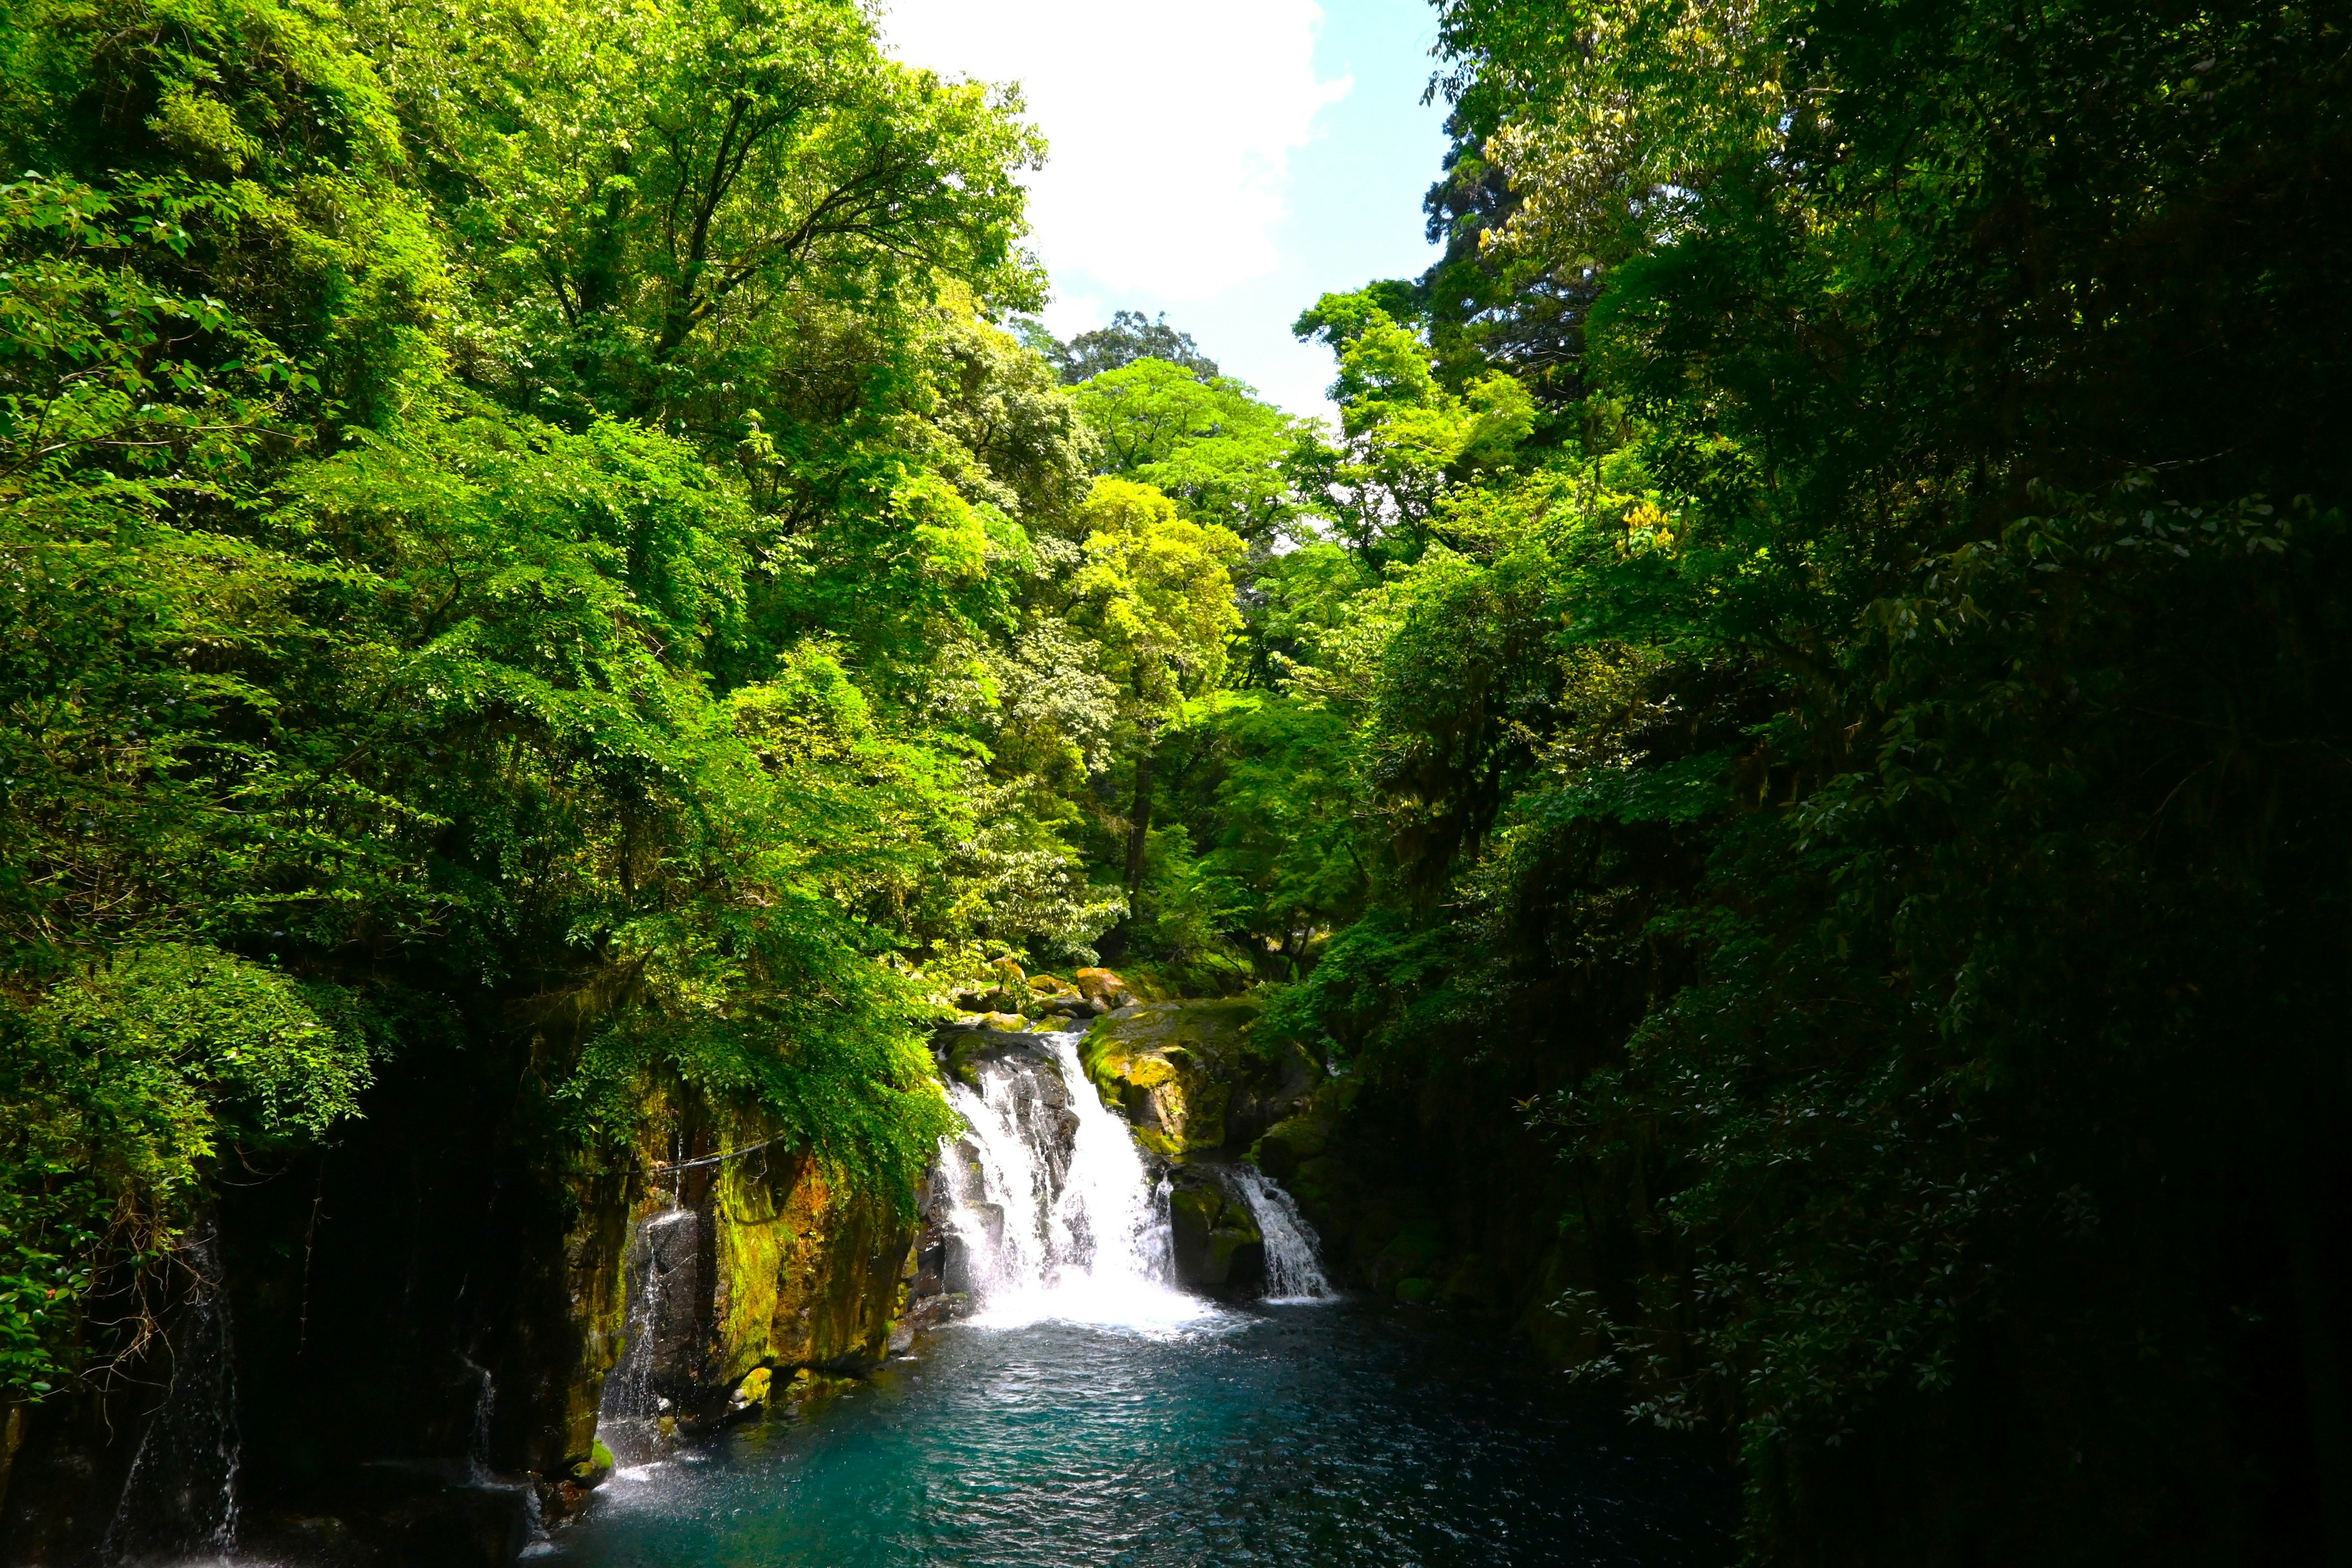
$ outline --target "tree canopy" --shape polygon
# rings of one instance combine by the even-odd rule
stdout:
[[[1167,990],[1265,989],[1265,1029],[1323,1060],[1330,1150],[1296,1184],[1336,1242],[1375,1263],[1411,1237],[1434,1289],[1510,1307],[1553,1356],[1654,1422],[1713,1435],[1738,1465],[1757,1562],[2319,1562],[2352,1543],[2352,1384],[2347,1384],[2347,36],[2339,17],[2284,5],[1439,0],[1438,58],[1453,145],[1425,206],[1438,264],[1308,304],[1294,331],[1333,353],[1336,428],[1286,414],[1139,311],[1061,343],[1044,331],[1019,180],[1046,152],[1016,95],[902,65],[847,0],[562,7],[524,0],[309,7],[260,0],[31,0],[0,22],[0,1376],[43,1395],[136,1348],[138,1280],[188,1225],[226,1162],[331,1140],[420,1041],[497,1057],[584,1162],[620,1157],[649,1106],[696,1103],[902,1204],[950,1121],[922,1039],[949,993],[995,958],[1118,962]]]

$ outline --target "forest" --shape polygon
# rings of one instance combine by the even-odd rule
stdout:
[[[15,0],[0,26],[0,1474],[41,1421],[99,1407],[161,1340],[207,1216],[433,1102],[478,1104],[535,1167],[615,1170],[672,1123],[778,1142],[902,1215],[954,1120],[928,1041],[1002,967],[1113,966],[1142,995],[1257,999],[1267,1032],[1319,1063],[1332,1158],[1294,1184],[1345,1275],[1503,1313],[1581,1385],[1719,1457],[1737,1479],[1736,1554],[1760,1564],[2352,1562],[2352,16],[2268,0],[1435,0],[1435,78],[1453,146],[1425,203],[1437,266],[1300,304],[1296,334],[1329,351],[1336,426],[1283,412],[1162,316],[1055,338],[1021,183],[1050,153],[1018,94],[901,65],[853,0]]]

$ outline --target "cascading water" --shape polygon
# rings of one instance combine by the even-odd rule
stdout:
[[[457,1352],[460,1363],[476,1381],[478,1385],[467,1459],[467,1477],[475,1484],[488,1484],[494,1479],[489,1462],[490,1442],[496,1399],[496,1382],[490,1370],[462,1352]]]
[[[1252,1164],[1234,1166],[1230,1175],[1257,1224],[1265,1247],[1267,1299],[1279,1302],[1328,1301],[1337,1297],[1321,1266],[1315,1232],[1300,1214],[1292,1196]]]
[[[242,1450],[236,1423],[232,1327],[215,1230],[208,1223],[182,1241],[177,1258],[191,1280],[185,1304],[170,1334],[171,1381],[163,1405],[147,1424],[101,1547],[100,1559],[110,1564],[225,1556],[234,1549],[236,1531],[236,1485]]]
[[[527,1480],[512,1480],[499,1476],[490,1466],[491,1436],[497,1394],[496,1380],[489,1368],[460,1351],[459,1362],[478,1383],[466,1467],[467,1484],[487,1490],[510,1493],[520,1499],[528,1538],[520,1556],[531,1559],[551,1554],[556,1550],[547,1530],[536,1487]]]
[[[653,1214],[639,1225],[624,1258],[628,1289],[623,1353],[604,1382],[596,1434],[624,1464],[641,1462],[657,1452],[664,1437],[663,1418],[671,1413],[671,1401],[660,1392],[665,1348],[692,1334],[690,1292],[679,1289],[696,1265],[700,1216],[693,1208],[674,1207]]]
[[[971,1129],[966,1138],[943,1141],[941,1164],[952,1205],[949,1223],[962,1255],[964,1274],[981,1309],[977,1321],[996,1326],[1057,1319],[1151,1331],[1216,1316],[1217,1309],[1173,1288],[1167,1187],[1150,1173],[1125,1121],[1103,1104],[1080,1066],[1076,1032],[1037,1036],[1044,1048],[1012,1048],[976,1062],[977,1089],[951,1082],[949,1098]]]

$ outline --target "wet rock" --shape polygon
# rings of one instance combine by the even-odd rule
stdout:
[[[593,1489],[609,1478],[617,1462],[611,1448],[602,1439],[593,1442],[590,1456],[573,1465],[569,1480],[582,1489]]]
[[[1010,1019],[1016,1027],[1003,1027],[1002,1016],[988,1016],[967,1028],[943,1031],[935,1040],[934,1050],[943,1072],[971,1088],[979,1087],[978,1070],[981,1064],[1016,1055],[1049,1064],[1055,1060],[1050,1047],[1037,1033],[1028,1030],[1025,1019]],[[1054,1076],[1058,1084],[1058,1071]]]
[[[962,1318],[971,1310],[973,1298],[967,1292],[951,1292],[921,1300],[911,1306],[904,1321],[909,1330],[920,1331]]]
[[[753,1156],[721,1167],[713,1200],[717,1278],[711,1303],[712,1384],[732,1386],[757,1366],[864,1366],[883,1359],[916,1231],[883,1195],[842,1184],[804,1151],[770,1159]]]
[[[1287,1117],[1268,1127],[1251,1150],[1251,1158],[1263,1170],[1279,1181],[1290,1182],[1304,1163],[1323,1155],[1328,1145],[1330,1130],[1324,1119],[1308,1112]]]
[[[1262,1284],[1265,1273],[1264,1240],[1246,1204],[1231,1189],[1220,1166],[1180,1166],[1171,1173],[1170,1207],[1175,1282],[1186,1289],[1222,1293],[1244,1293]]]
[[[730,1399],[730,1408],[740,1410],[765,1403],[770,1396],[773,1377],[772,1369],[760,1365],[748,1373],[738,1385]]]
[[[297,1514],[260,1514],[239,1529],[239,1560],[325,1562],[349,1568],[404,1568],[429,1563],[437,1568],[503,1568],[516,1561],[532,1542],[531,1499],[525,1488],[475,1484],[418,1464],[371,1463],[345,1471],[321,1499],[326,1508]]]
[[[1419,1281],[1408,1294],[1398,1296],[1400,1300],[1426,1300],[1439,1289],[1433,1275],[1446,1249],[1436,1227],[1424,1220],[1406,1225],[1370,1257],[1363,1269],[1368,1281],[1376,1290],[1390,1291],[1402,1289],[1407,1279]]]

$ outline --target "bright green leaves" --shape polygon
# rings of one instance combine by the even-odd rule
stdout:
[[[0,1199],[46,1229],[11,1229],[0,1300],[12,1374],[73,1343],[77,1294],[167,1241],[172,1213],[232,1151],[318,1137],[356,1104],[366,1065],[324,998],[362,983],[462,1019],[465,1047],[504,1055],[586,1135],[625,1138],[645,1105],[688,1092],[777,1130],[898,1196],[948,1125],[912,1028],[928,1006],[891,962],[898,948],[1004,931],[1025,942],[1084,941],[1110,918],[1062,836],[1075,810],[1018,769],[987,774],[995,714],[1020,706],[1043,768],[1082,784],[1115,724],[1095,645],[1033,605],[1076,573],[1090,440],[1049,370],[981,315],[1035,302],[1015,176],[1041,150],[1011,99],[884,59],[864,11],[829,2],[574,9],[505,3],[298,13],[247,0],[24,10],[0,26],[0,141],[26,175],[0,190],[0,915],[26,1041],[0,1096],[10,1147]],[[1124,634],[1144,661],[1214,662],[1153,632],[1175,569],[1141,560]],[[1030,654],[1090,679],[1046,702],[995,680]],[[98,1122],[180,1163],[141,1174]],[[125,1205],[156,1219],[128,1239],[94,1219]]]
[[[1073,621],[1094,636],[1107,656],[1104,672],[1122,689],[1135,721],[1150,729],[1172,718],[1185,698],[1213,689],[1223,674],[1227,639],[1241,625],[1234,605],[1230,572],[1245,549],[1239,536],[1221,525],[1192,522],[1180,516],[1172,501],[1153,488],[1114,478],[1098,481],[1080,515],[1087,526],[1084,564],[1072,579]]]
[[[1369,554],[1411,561],[1440,529],[1433,521],[1448,489],[1507,473],[1519,459],[1518,448],[1536,427],[1535,403],[1518,379],[1499,371],[1475,376],[1456,392],[1440,382],[1422,332],[1390,316],[1379,285],[1353,295],[1328,295],[1299,318],[1295,332],[1328,341],[1339,357],[1339,375],[1330,391],[1341,409],[1344,447],[1324,458],[1316,477],[1349,542]]]
[[[534,408],[568,419],[600,410],[732,437],[745,391],[760,400],[790,363],[789,322],[816,300],[885,312],[922,309],[937,272],[966,281],[994,305],[1031,306],[1036,285],[1016,247],[1024,228],[1015,171],[1043,155],[1037,138],[1012,117],[1015,102],[886,60],[863,11],[836,0],[744,0],[697,7],[566,6],[523,2],[363,11],[362,30],[386,54],[394,100],[427,138],[428,156],[467,193],[451,216],[467,253],[485,272],[479,374]]]
[[[374,1024],[348,995],[207,948],[158,943],[131,949],[64,979],[39,1005],[0,1015],[0,1384],[42,1394],[69,1375],[58,1354],[80,1298],[93,1287],[99,1268],[141,1263],[167,1252],[191,1215],[211,1155],[226,1142],[255,1149],[321,1135],[338,1120],[356,1113],[372,1073]]]
[[[1300,511],[1289,462],[1301,443],[1312,438],[1303,424],[1256,398],[1245,386],[1228,378],[1202,379],[1184,367],[1152,357],[1092,376],[1076,388],[1076,405],[1101,443],[1101,471],[1151,486],[1177,501],[1194,521],[1219,524],[1252,542],[1267,542],[1283,531]]]
[[[347,1005],[334,996],[308,991],[280,973],[217,952],[168,944],[133,950],[110,966],[62,984],[35,1015],[31,1028],[38,1051],[132,1065],[133,1074],[169,1074],[183,1089],[147,1097],[171,1107],[152,1147],[134,1157],[140,1179],[156,1184],[175,1180],[209,1152],[207,1134],[188,1121],[195,1104],[266,1139],[321,1135],[336,1120],[358,1113],[358,1095],[371,1079],[369,1040],[352,1020],[335,1017]]]

